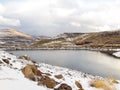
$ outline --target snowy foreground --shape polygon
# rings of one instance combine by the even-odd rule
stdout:
[[[120,51],[113,53],[113,56],[120,58]]]
[[[119,80],[116,80],[112,78],[110,79],[105,79],[101,77],[96,76],[92,76],[87,74],[72,70],[55,66],[53,66],[41,63],[36,63],[30,60],[17,59],[17,57],[4,51],[0,51],[0,90],[120,90],[120,87]],[[23,68],[28,65],[33,65],[37,66],[37,69],[43,74],[40,74],[39,79],[46,76],[52,79],[57,82],[57,84],[56,86],[52,88],[48,88],[45,84],[43,86],[41,82],[40,82],[39,86],[38,84],[39,80],[31,80],[25,77],[22,71]],[[71,87],[71,89],[64,87],[60,89],[60,85],[64,83]],[[57,75],[60,77],[55,77]]]

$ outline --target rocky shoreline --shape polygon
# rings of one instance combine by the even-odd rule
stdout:
[[[114,78],[103,78],[99,76],[94,76],[84,73],[69,69],[56,66],[54,66],[42,63],[38,63],[31,60],[29,56],[21,56],[18,58],[12,54],[2,51],[0,51],[0,84],[2,85],[1,88],[3,90],[19,90],[17,89],[24,90],[28,89],[31,90],[69,90],[102,90],[100,89],[107,90],[120,90],[120,84],[119,80],[115,80]],[[13,86],[15,87],[6,87],[6,84]]]
[[[69,47],[65,48],[63,47],[61,48],[4,48],[3,50],[9,51],[12,50],[86,50],[99,51],[120,51],[120,48],[98,48],[84,47]]]

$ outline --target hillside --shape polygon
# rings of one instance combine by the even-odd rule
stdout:
[[[79,39],[75,40],[75,43],[78,45],[86,45],[92,47],[114,47],[115,48],[120,47],[120,31],[107,31],[109,32],[105,31],[107,32],[101,32],[88,34],[88,35],[83,38],[85,39]]]
[[[33,38],[33,37],[27,34],[21,32],[13,29],[10,29],[5,32],[9,35],[12,35],[24,37],[29,38]]]
[[[97,32],[89,33],[65,33],[55,36],[57,37],[50,38],[52,37],[48,37],[40,36],[41,37],[31,36],[29,35],[21,32],[14,29],[3,29],[1,30],[0,31],[0,48],[7,49],[7,50],[10,49],[10,50],[13,49],[13,50],[18,49],[73,49],[90,48],[120,48],[120,30],[114,31]]]
[[[49,48],[81,48],[85,47],[96,48],[119,48],[120,46],[120,30],[116,30],[118,31],[108,31],[102,32],[86,33],[67,33],[61,34],[54,38],[50,39],[45,39],[38,41],[31,45],[34,49],[34,47]]]
[[[112,78],[103,78],[98,76],[94,76],[73,70],[68,70],[70,69],[54,66],[49,65],[42,63],[38,63],[32,60],[27,56],[26,55],[24,56],[17,57],[12,54],[8,53],[4,51],[0,51],[0,85],[1,85],[0,89],[3,90],[120,90],[120,87],[119,80],[116,80]]]
[[[0,29],[0,37],[15,36],[27,38],[34,38],[31,36],[26,34],[14,29]]]
[[[33,42],[35,38],[35,37],[28,35],[17,30],[13,29],[0,29],[0,48],[7,49],[11,49],[22,48],[27,45]]]

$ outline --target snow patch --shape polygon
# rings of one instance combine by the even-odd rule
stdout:
[[[120,58],[120,51],[113,53],[113,55],[119,58]]]

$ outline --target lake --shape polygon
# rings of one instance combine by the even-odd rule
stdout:
[[[66,67],[71,69],[80,71],[94,75],[97,75],[105,77],[113,77],[119,79],[120,79],[120,59],[117,59],[111,56],[98,52],[94,51],[80,50],[32,50],[28,51],[8,51],[11,52],[18,56],[22,55],[26,55],[30,56],[32,60],[39,62],[45,63],[53,65],[58,66]]]

